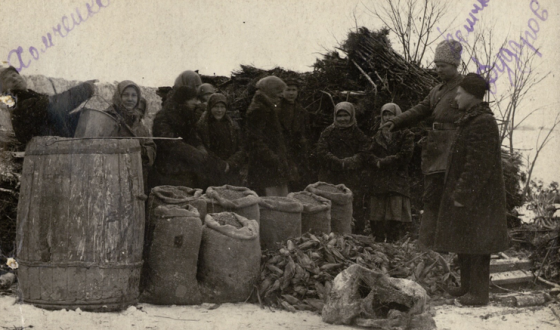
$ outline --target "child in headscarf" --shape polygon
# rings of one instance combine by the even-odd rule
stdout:
[[[355,115],[355,109],[352,103],[346,102],[341,102],[336,105],[334,111],[334,122],[322,132],[317,145],[317,156],[321,165],[318,177],[320,181],[327,182],[333,184],[344,184],[354,193],[354,209],[356,224],[354,231],[358,233],[362,233],[365,226],[365,220],[361,213],[363,206],[363,195],[360,189],[360,169],[362,168],[363,154],[369,145],[369,138],[358,128]]]
[[[217,93],[212,95],[208,98],[207,109],[202,115],[197,124],[197,131],[204,145],[210,154],[226,162],[226,169],[224,175],[216,175],[213,177],[209,177],[208,185],[215,186],[227,184],[239,186],[242,185],[242,179],[240,175],[240,170],[244,164],[246,159],[246,155],[241,145],[241,133],[238,124],[231,119],[227,113],[228,105],[227,99],[223,94]]]
[[[379,130],[375,135],[366,156],[368,168],[371,172],[371,180],[365,183],[369,186],[370,204],[370,223],[373,236],[380,240],[394,241],[399,239],[406,231],[407,224],[411,223],[411,207],[409,195],[409,188],[408,165],[412,157],[414,146],[414,134],[407,129],[391,132],[385,130]],[[397,104],[387,103],[381,107],[381,119],[380,126],[401,113],[401,109]]]
[[[119,132],[122,136],[151,137],[150,133],[147,127],[143,124],[142,120],[144,113],[140,107],[142,98],[141,91],[138,85],[128,79],[118,84],[112,99],[113,104],[104,111],[116,118],[121,125]],[[156,157],[156,146],[152,139],[139,139],[140,143],[143,169],[144,186],[146,193],[148,190],[148,175],[149,169],[153,164]]]
[[[278,107],[276,108],[286,145],[288,162],[293,170],[290,174],[290,187],[295,191],[303,190],[308,184],[313,182],[311,173],[309,173],[308,154],[308,142],[306,136],[306,127],[309,121],[307,111],[303,108],[298,100],[298,96],[300,85],[299,79],[291,78],[284,79],[287,86],[283,93],[281,101]]]

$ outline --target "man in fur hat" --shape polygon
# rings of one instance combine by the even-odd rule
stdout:
[[[69,112],[94,95],[96,88],[94,80],[87,81],[62,93],[51,96],[39,93],[27,88],[27,84],[25,80],[13,66],[11,66],[0,71],[0,92],[3,94],[10,94],[15,100],[15,105],[12,109],[11,114],[11,119],[13,128],[16,138],[21,144],[23,149],[30,140],[35,136],[50,136],[73,137],[79,115],[69,116]]]
[[[434,87],[425,99],[415,106],[384,124],[381,128],[388,130],[398,129],[408,127],[426,119],[433,122],[432,127],[427,137],[420,141],[422,148],[422,170],[425,176],[424,193],[423,199],[424,205],[419,237],[420,244],[426,248],[433,248],[436,222],[443,191],[446,168],[452,142],[455,137],[457,130],[456,122],[462,115],[455,100],[458,87],[464,77],[458,73],[458,67],[461,62],[462,45],[458,42],[453,40],[445,40],[437,45],[434,61],[437,73],[443,82]]]

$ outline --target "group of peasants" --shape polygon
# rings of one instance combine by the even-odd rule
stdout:
[[[394,239],[405,224],[412,222],[407,169],[414,149],[414,136],[407,128],[422,120],[431,119],[433,124],[428,136],[420,141],[422,148],[422,168],[425,180],[419,244],[436,251],[458,253],[461,277],[460,286],[448,290],[464,305],[483,305],[488,303],[490,254],[508,248],[504,187],[498,126],[489,105],[483,99],[489,84],[480,76],[471,72],[465,76],[458,73],[462,49],[460,43],[445,40],[436,47],[434,62],[441,81],[420,104],[403,113],[396,103],[384,104],[380,110],[380,126],[374,136],[368,137],[357,127],[355,107],[352,103],[342,102],[335,105],[333,123],[323,131],[313,151],[316,156],[316,166],[310,166],[308,156],[312,151],[306,136],[306,112],[298,101],[299,81],[271,76],[260,79],[256,85],[257,90],[247,111],[243,131],[228,114],[229,105],[226,97],[209,84],[203,84],[197,73],[188,70],[178,76],[172,89],[163,95],[163,108],[154,116],[152,134],[143,122],[147,107],[139,86],[130,80],[118,83],[111,105],[106,112],[122,123],[133,136],[139,137],[146,189],[162,185],[186,186],[196,188],[226,184],[247,186],[263,196],[286,196],[290,190],[301,190],[301,185],[316,172],[318,180],[334,184],[344,184],[354,192],[354,210],[362,209],[364,196],[368,197],[370,224],[373,236]],[[80,114],[69,112],[95,94],[95,81],[88,81],[60,94],[49,96],[31,91],[14,67],[0,70],[0,89],[17,100],[10,113],[15,135],[24,147],[34,136],[52,136],[73,137]],[[355,233],[364,233],[365,216],[356,216]]]

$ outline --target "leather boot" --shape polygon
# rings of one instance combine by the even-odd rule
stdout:
[[[483,305],[487,305],[489,301],[489,290],[490,260],[490,255],[470,255],[471,263],[470,261],[471,272],[469,292],[457,300],[463,305],[478,306]]]
[[[455,297],[459,297],[464,295],[468,292],[470,287],[471,265],[471,260],[470,255],[466,254],[458,254],[459,263],[460,267],[460,282],[461,282],[459,287],[449,287],[445,290],[452,296]]]

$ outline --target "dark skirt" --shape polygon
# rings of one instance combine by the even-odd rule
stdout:
[[[412,221],[411,212],[411,205],[410,200],[408,197],[398,194],[381,194],[375,195],[375,194],[370,197],[370,221],[391,221],[410,222]]]

